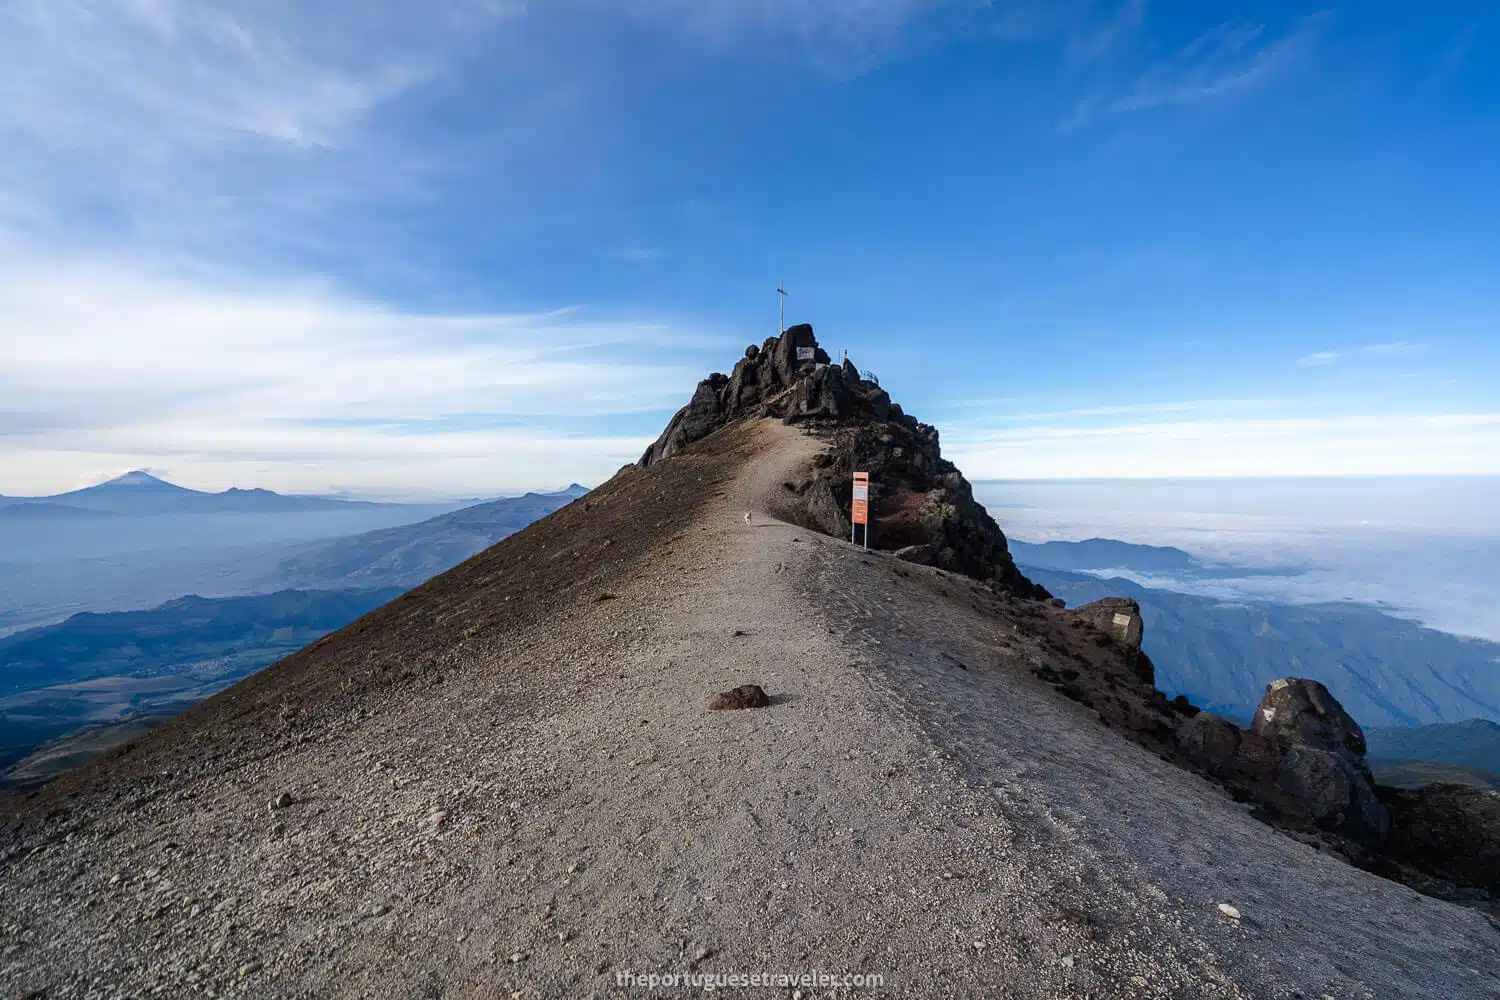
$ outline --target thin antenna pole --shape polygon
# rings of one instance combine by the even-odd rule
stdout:
[[[785,299],[788,294],[785,289],[783,280],[778,286],[777,292],[779,296],[778,300],[779,306],[778,337],[785,333],[784,318],[784,311]]]

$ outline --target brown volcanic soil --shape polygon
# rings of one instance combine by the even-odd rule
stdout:
[[[777,522],[764,514],[776,490],[811,459],[818,441],[776,423],[732,425],[672,460],[624,473],[591,495],[39,795],[7,801],[0,836],[0,984],[11,995],[530,997],[645,995],[618,982],[620,972],[811,972],[883,974],[884,990],[804,986],[801,996],[1228,997],[1483,997],[1500,989],[1496,930],[1481,916],[1359,871],[1262,825],[1217,789],[1127,741],[1031,673],[1109,655],[1063,612]],[[753,682],[772,696],[767,709],[708,712],[713,694]]]

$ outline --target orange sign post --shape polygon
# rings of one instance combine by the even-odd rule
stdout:
[[[856,525],[864,525],[864,546],[868,548],[869,520],[869,474],[864,472],[854,472],[853,477],[853,490],[851,532],[851,542],[856,541]]]

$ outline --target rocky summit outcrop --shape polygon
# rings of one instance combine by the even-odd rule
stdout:
[[[841,367],[834,376],[827,373],[830,357],[818,346],[811,325],[803,324],[789,328],[779,337],[768,338],[761,346],[750,345],[729,376],[717,372],[699,382],[690,401],[675,414],[656,441],[647,449],[637,464],[641,469],[674,455],[733,420],[752,413],[762,415],[761,403],[770,404],[763,415],[823,416],[832,419],[850,415],[853,397]],[[795,401],[787,398],[789,391],[803,382],[816,382],[803,388]]]
[[[775,418],[802,425],[827,440],[828,448],[803,475],[786,482],[776,512],[792,522],[838,537],[849,537],[853,472],[868,472],[871,480],[870,546],[895,552],[903,559],[968,575],[1024,597],[1046,598],[1047,592],[1021,575],[1011,558],[1003,532],[973,496],[971,486],[956,466],[942,457],[937,429],[905,413],[873,379],[865,378],[848,358],[836,365],[818,344],[811,326],[802,323],[759,345],[750,345],[729,376],[717,372],[700,382],[689,400],[637,462],[643,468],[672,457],[725,425],[744,418]]]

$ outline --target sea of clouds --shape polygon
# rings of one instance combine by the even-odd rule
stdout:
[[[1027,481],[978,482],[974,491],[1011,538],[1029,542],[1110,538],[1133,543],[1176,546],[1209,565],[1243,569],[1246,575],[1216,574],[1212,578],[1148,576],[1121,568],[1116,574],[1144,585],[1230,600],[1267,600],[1294,603],[1356,601],[1452,633],[1500,641],[1500,477],[1341,477],[1335,478]]]

